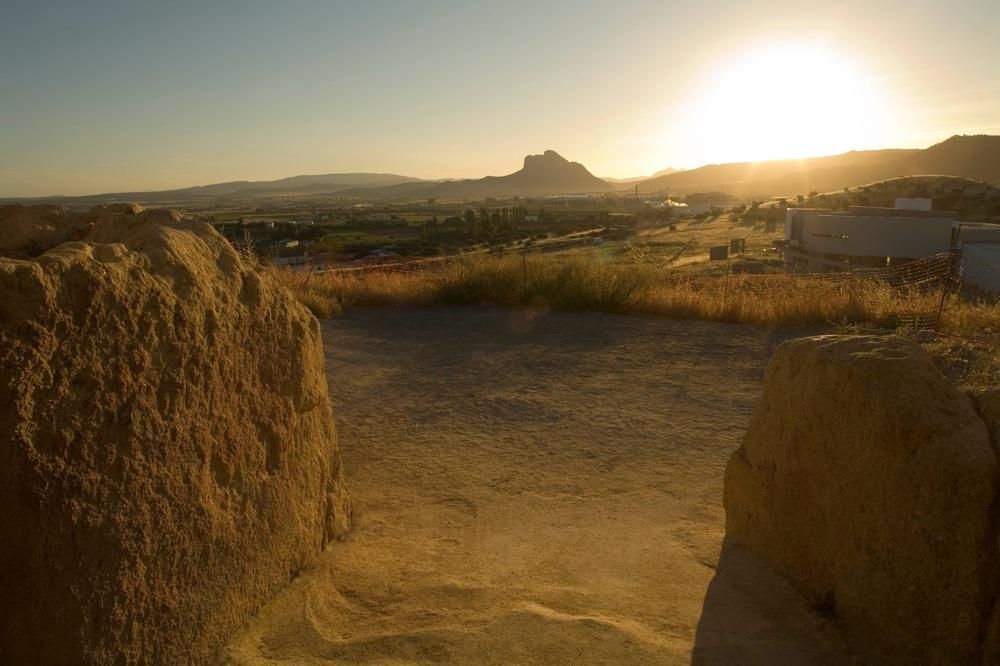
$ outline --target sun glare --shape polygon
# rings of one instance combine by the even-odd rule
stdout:
[[[879,144],[887,128],[886,99],[867,67],[847,56],[820,45],[787,43],[757,48],[730,58],[713,68],[692,97],[693,101],[683,107],[677,126],[686,128],[684,151],[703,162],[747,161],[827,155]]]

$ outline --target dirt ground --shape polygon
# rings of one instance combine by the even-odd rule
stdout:
[[[424,310],[363,309],[324,323],[330,385],[347,477],[356,502],[356,526],[348,539],[327,549],[231,643],[226,654],[233,663],[676,664],[851,664],[833,629],[794,591],[738,547],[725,542],[721,496],[724,465],[749,420],[764,364],[774,346],[791,335],[736,325],[614,315],[441,308]]]

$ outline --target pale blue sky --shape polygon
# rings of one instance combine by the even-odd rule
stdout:
[[[166,188],[237,179],[267,179],[305,173],[380,171],[427,177],[470,177],[514,171],[524,155],[552,148],[603,176],[638,176],[666,166],[696,166],[705,162],[781,157],[782,153],[887,146],[924,146],[958,132],[1000,132],[1000,2],[993,0],[886,2],[875,0],[814,3],[791,1],[538,0],[483,3],[441,1],[289,2],[248,0],[188,2],[0,0],[0,197]],[[864,108],[876,96],[879,123],[828,127],[849,108]],[[803,115],[798,135],[770,136],[787,125],[788,104]],[[816,45],[826,54],[816,60],[796,57]],[[756,57],[770,46],[791,43],[770,57]]]

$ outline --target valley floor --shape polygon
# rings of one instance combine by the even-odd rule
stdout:
[[[240,664],[387,663],[526,664],[851,664],[833,630],[796,593],[738,547],[725,542],[721,495],[724,466],[748,421],[764,365],[774,345],[789,336],[738,325],[603,314],[436,308],[423,310],[361,309],[324,323],[329,378],[345,469],[356,504],[356,526],[346,541],[332,545],[255,619],[226,651],[231,662]]]

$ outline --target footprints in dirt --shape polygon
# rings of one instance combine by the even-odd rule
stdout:
[[[434,504],[456,510],[460,513],[475,517],[479,514],[476,504],[466,498],[458,496],[452,496],[450,497],[445,497],[434,500]]]
[[[584,655],[598,663],[662,663],[665,655],[673,652],[668,638],[633,620],[586,612],[572,613],[530,600],[513,601],[499,590],[451,583],[416,590],[399,614],[406,621],[387,624],[369,631],[356,632],[349,638],[334,639],[320,627],[314,627],[318,636],[327,634],[328,638],[309,651],[328,660],[370,662],[396,661],[426,663],[539,663],[538,655],[545,655],[547,663],[572,663]]]

